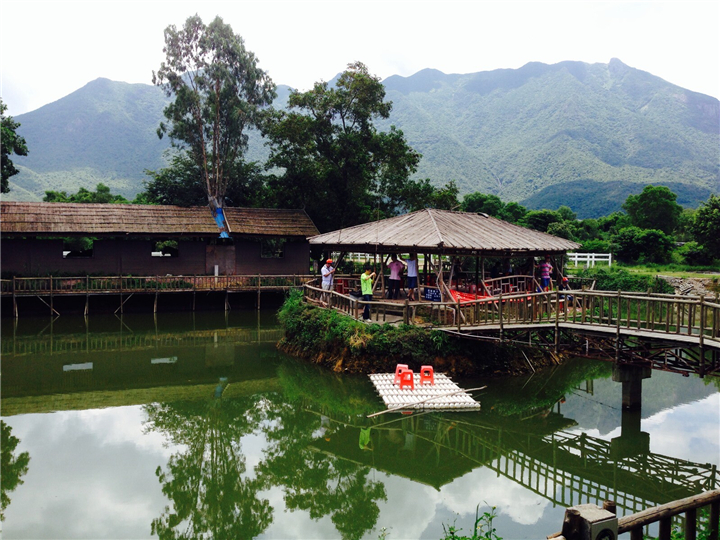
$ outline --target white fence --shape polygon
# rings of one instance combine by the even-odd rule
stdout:
[[[567,256],[569,260],[574,266],[585,265],[593,268],[597,263],[606,263],[610,267],[612,264],[612,255],[609,253],[568,253]]]

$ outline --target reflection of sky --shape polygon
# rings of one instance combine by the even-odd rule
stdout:
[[[121,407],[108,409],[13,416],[4,419],[21,442],[16,452],[29,451],[31,460],[28,473],[23,477],[24,483],[11,493],[3,532],[6,538],[150,538],[150,524],[169,504],[154,473],[157,467],[166,468],[168,459],[177,449],[163,446],[164,438],[156,433],[143,434],[144,413],[141,407]],[[543,537],[560,529],[564,510],[526,488],[487,468],[479,467],[438,490],[405,478],[377,471],[370,472],[370,479],[384,483],[388,501],[378,501],[380,513],[375,529],[365,534],[366,539],[377,539],[384,527],[390,540],[443,537],[443,525],[455,524],[469,535],[479,503],[481,514],[494,504],[498,514],[495,524],[498,534],[507,540]],[[642,420],[642,429],[650,434],[651,452],[700,463],[720,463],[720,394],[716,392],[695,402],[664,409]],[[315,521],[305,511],[288,511],[285,505],[283,488],[273,487],[257,495],[268,500],[274,509],[272,522],[260,537],[270,539],[338,538],[338,532],[329,515]],[[264,458],[265,438],[257,432],[243,437],[241,443],[247,466],[247,476],[254,476],[253,470]],[[608,440],[621,434],[619,427],[601,434],[597,428],[586,429],[587,434]],[[610,404],[607,395],[590,396]]]
[[[18,416],[3,419],[12,427],[12,434],[21,440],[15,452],[29,451],[30,456],[29,471],[23,478],[23,484],[10,494],[11,502],[6,511],[3,533],[6,538],[150,538],[150,525],[167,504],[154,470],[160,465],[165,465],[173,449],[163,447],[161,438],[156,435],[142,435],[143,414],[141,407],[123,407],[111,409],[61,412]]]
[[[720,392],[695,402],[664,410],[648,418],[642,420],[641,430],[650,434],[650,452],[703,464],[708,463],[720,465]],[[606,434],[601,434],[596,430],[584,430],[588,435],[608,440],[621,435],[621,429],[619,427]]]

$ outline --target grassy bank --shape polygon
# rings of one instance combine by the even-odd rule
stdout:
[[[397,363],[407,364],[413,369],[419,369],[421,365],[433,365],[435,369],[450,374],[477,375],[520,374],[531,370],[525,357],[515,346],[508,344],[498,345],[491,343],[455,338],[443,332],[406,325],[395,326],[363,323],[333,310],[319,308],[303,303],[301,292],[293,292],[280,309],[278,317],[285,330],[285,336],[278,346],[285,352],[327,367],[337,372],[364,373],[393,372]],[[531,360],[535,368],[553,364],[553,358],[537,349],[523,351]]]

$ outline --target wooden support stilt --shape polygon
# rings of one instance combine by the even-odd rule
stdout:
[[[18,313],[18,309],[16,295],[16,279],[14,276],[13,278],[12,297],[14,318],[17,319],[19,314]]]

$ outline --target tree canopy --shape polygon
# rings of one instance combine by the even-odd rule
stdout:
[[[11,154],[26,156],[28,151],[25,139],[17,134],[16,131],[20,124],[14,121],[12,117],[4,115],[7,107],[0,97],[0,116],[1,138],[0,143],[1,165],[1,175],[0,192],[5,193],[9,193],[9,178],[19,172],[10,158]]]
[[[64,191],[56,191],[50,190],[46,191],[43,200],[45,202],[80,203],[84,203],[107,204],[107,203],[126,204],[130,202],[121,195],[114,195],[110,192],[110,188],[102,183],[98,183],[94,192],[82,187],[78,191],[76,194],[69,194]]]
[[[640,194],[628,196],[623,206],[629,217],[632,225],[644,229],[653,229],[660,230],[667,234],[672,233],[678,224],[683,209],[676,201],[677,195],[665,186],[657,186],[647,185]]]
[[[370,74],[364,64],[358,62],[350,65],[339,77],[334,88],[326,82],[317,82],[309,92],[291,92],[287,111],[277,111],[268,125],[267,134],[271,150],[269,166],[283,170],[269,179],[269,186],[277,199],[278,206],[304,208],[322,232],[357,224],[396,213],[398,208],[405,204],[410,175],[415,171],[421,156],[408,145],[402,132],[393,127],[387,132],[379,132],[374,125],[375,120],[388,118],[392,107],[391,103],[384,101],[386,90],[378,78]]]
[[[711,257],[720,258],[720,196],[715,195],[711,195],[707,202],[701,204],[695,214],[691,229],[692,234],[697,240],[708,252]]]
[[[276,95],[275,86],[266,72],[258,68],[256,56],[245,48],[243,39],[217,16],[207,27],[197,14],[187,19],[183,28],[179,29],[172,25],[164,31],[166,58],[157,72],[153,72],[153,83],[162,88],[166,95],[174,99],[163,111],[168,123],[161,123],[157,134],[161,137],[166,134],[171,138],[173,145],[193,163],[199,173],[211,207],[222,207],[228,186],[247,146],[247,130],[260,125],[263,108],[271,104]]]

